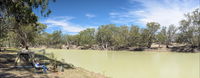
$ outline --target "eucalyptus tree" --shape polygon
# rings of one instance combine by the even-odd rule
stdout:
[[[66,41],[67,41],[67,45],[76,45],[75,40],[75,39],[74,35],[65,35]]]
[[[32,24],[25,26],[20,26],[18,29],[19,32],[15,34],[17,34],[16,40],[17,38],[18,40],[22,46],[25,46],[28,50],[28,46],[32,45],[36,45],[37,43],[37,39],[39,36],[39,35],[47,26],[43,24],[39,23],[35,24],[34,25]]]
[[[20,37],[18,38],[22,38],[19,40],[22,40],[22,45],[28,49],[28,48],[27,44],[28,45],[26,41],[29,41],[24,39],[27,38],[24,34],[24,31],[20,31],[23,29],[28,30],[31,28],[35,28],[37,27],[36,23],[37,25],[38,18],[33,11],[33,9],[38,9],[39,7],[42,15],[43,16],[48,16],[51,12],[51,11],[48,7],[49,0],[0,0],[0,16],[3,18],[11,17],[15,19],[11,21],[15,22],[14,23],[14,25],[10,25],[13,27],[9,28],[8,26],[5,27],[12,31],[18,34],[19,34]],[[56,0],[52,0],[54,1]]]
[[[133,47],[138,46],[141,44],[139,43],[141,39],[140,36],[141,38],[140,28],[137,26],[131,26],[129,34],[129,39],[127,41],[129,42],[129,46],[135,46]]]
[[[149,30],[144,28],[140,30],[141,33],[139,39],[139,44],[138,42],[139,47],[147,47],[148,46],[149,38]]]
[[[103,49],[107,49],[108,47],[113,45],[113,37],[112,37],[117,28],[116,27],[114,24],[111,24],[107,25],[103,25],[99,27],[96,35],[96,39],[99,45],[102,46]]]
[[[49,42],[51,46],[55,46],[55,48],[59,47],[60,44],[62,43],[62,32],[59,30],[54,31],[52,34],[51,34],[49,38],[50,38],[50,42]],[[57,46],[55,45],[59,45]]]
[[[187,19],[190,23],[191,27],[195,28],[194,31],[194,32],[193,35],[194,33],[193,38],[194,44],[192,45],[197,46],[200,48],[200,8],[197,8],[197,9],[190,13],[186,14]]]
[[[180,23],[180,25],[179,30],[180,30],[177,41],[182,43],[186,43],[194,47],[196,46],[200,46],[200,10],[199,8],[194,11],[190,13],[186,14],[185,15],[186,19],[182,20]]]
[[[158,35],[157,33],[156,38],[159,43],[159,48],[161,44],[166,44],[167,38],[167,27],[162,27],[160,31],[159,33],[158,31]]]
[[[148,43],[147,47],[150,48],[151,48],[151,46],[153,42],[155,39],[155,34],[158,30],[160,28],[160,24],[155,22],[151,22],[147,23],[147,29],[148,33],[146,34],[148,34],[147,38],[148,40],[148,42],[147,45]]]
[[[166,38],[166,48],[169,48],[169,45],[173,42],[171,41],[175,41],[175,36],[178,29],[177,29],[175,25],[169,25],[168,29],[167,27]]]
[[[93,46],[91,45],[95,44],[95,29],[93,28],[88,28],[88,29],[81,31],[79,34],[80,38],[79,36],[80,40],[79,43],[80,41],[80,45],[86,45]]]
[[[5,17],[7,18],[0,17],[0,50],[2,46],[3,47],[4,46],[5,48],[5,46],[4,42],[9,39],[7,38],[11,36],[8,35],[10,31],[9,29],[11,29],[13,24],[15,23],[11,20],[15,20],[11,17]]]
[[[46,32],[42,32],[38,34],[37,35],[35,38],[34,44],[31,45],[38,47],[45,46],[51,45],[49,44],[50,42],[50,37],[49,39],[50,35],[50,34]]]
[[[129,34],[129,30],[128,26],[119,26],[121,27],[116,27],[114,31],[113,32],[112,39],[113,45],[111,45],[115,47],[113,48],[119,49],[125,47],[127,47],[129,42],[128,43]]]
[[[47,27],[47,25],[40,23],[35,24],[38,26],[34,27],[31,27],[33,28],[28,31],[30,32],[28,33],[24,33],[27,34],[28,39],[27,37],[28,41],[29,39],[28,43],[29,43],[33,46],[40,46],[41,43],[41,45],[47,41],[45,40],[43,40],[47,38],[44,38],[43,34],[45,34],[44,29],[48,28]],[[31,42],[30,39],[30,38],[32,38]],[[23,29],[22,31],[24,31]],[[44,39],[42,39],[43,37]],[[31,30],[31,33],[30,31]]]

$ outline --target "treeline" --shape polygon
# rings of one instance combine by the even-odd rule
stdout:
[[[181,20],[179,26],[172,25],[166,26],[162,26],[158,23],[154,22],[151,22],[147,23],[145,28],[141,28],[138,26],[133,25],[131,26],[127,26],[125,25],[121,26],[117,26],[113,24],[99,26],[99,29],[89,28],[80,32],[76,35],[68,35],[64,34],[64,36],[61,31],[55,31],[51,34],[45,32],[41,34],[40,33],[40,37],[37,38],[39,42],[38,41],[38,46],[42,45],[46,45],[48,47],[58,48],[62,48],[63,44],[70,48],[70,45],[83,46],[80,48],[86,49],[90,48],[97,49],[109,49],[116,50],[130,47],[145,48],[151,48],[152,43],[156,43],[161,45],[166,45],[166,49],[170,47],[168,46],[174,43],[184,44],[192,48],[199,48],[200,46],[200,10],[198,9],[190,13],[186,14],[185,15],[186,19]]]
[[[0,40],[0,47],[6,47],[4,46],[13,47],[25,47],[28,49],[29,46],[34,47],[42,47],[57,48],[61,48],[66,47],[64,48],[78,47],[84,49],[108,49],[113,50],[124,49],[129,47],[144,48],[151,48],[152,44],[155,43],[162,45],[166,45],[167,49],[172,43],[177,43],[184,44],[192,48],[199,48],[200,46],[200,9],[197,9],[191,13],[185,14],[186,19],[181,20],[179,25],[177,26],[173,25],[165,26],[161,26],[159,23],[155,22],[150,22],[146,24],[146,27],[142,28],[139,27],[134,25],[130,26],[122,25],[124,26],[116,26],[115,24],[111,24],[99,26],[99,28],[98,29],[90,28],[87,29],[82,31],[75,35],[70,35],[64,34],[63,35],[61,31],[55,31],[51,33],[44,32],[44,30],[47,26],[38,22],[37,21],[37,17],[35,14],[29,13],[30,9],[24,8],[22,5],[21,7],[17,7],[15,8],[19,10],[19,12],[15,12],[10,14],[9,16],[0,18],[1,29]],[[23,10],[27,11],[27,15],[22,15],[23,19],[18,18],[18,15],[15,13],[19,13],[24,12]],[[24,20],[28,18],[24,18],[27,17],[29,18],[28,20]],[[34,19],[30,19],[32,17],[36,18]]]

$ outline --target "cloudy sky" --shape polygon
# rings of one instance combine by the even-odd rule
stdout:
[[[51,33],[55,30],[60,30],[68,34],[75,34],[78,32],[87,28],[98,28],[98,26],[106,24],[115,24],[119,26],[122,25],[137,25],[141,27],[145,27],[145,24],[152,21],[160,23],[163,26],[167,26],[171,24],[173,24],[178,25],[180,20],[184,18],[184,14],[190,12],[199,7],[200,7],[200,1],[198,0],[58,0],[54,3],[50,3],[50,6],[49,6],[52,11],[51,15],[48,17],[40,17],[39,21],[49,26],[46,30],[46,31]],[[34,12],[39,15],[39,9]]]

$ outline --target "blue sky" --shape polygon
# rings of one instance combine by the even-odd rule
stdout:
[[[54,31],[55,30],[59,30],[63,31],[63,33],[71,34],[75,34],[87,28],[97,28],[101,25],[108,24],[115,24],[119,26],[122,25],[137,25],[141,27],[145,27],[145,24],[148,22],[154,21],[159,23],[163,26],[167,26],[171,24],[174,24],[178,26],[178,22],[182,19],[184,18],[184,13],[190,12],[195,9],[199,7],[199,0],[58,0],[54,3],[50,3],[49,7],[52,11],[52,12],[49,17],[41,17],[39,14],[39,10],[35,10],[35,14],[39,15],[39,21],[47,25],[48,26],[46,30],[46,31],[50,33]]]

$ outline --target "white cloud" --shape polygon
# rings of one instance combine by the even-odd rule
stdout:
[[[87,25],[83,25],[85,26],[81,25],[72,23],[71,20],[76,19],[74,17],[64,16],[55,16],[57,17],[47,19],[43,21],[40,21],[43,23],[47,25],[49,27],[47,29],[52,32],[53,31],[57,29],[58,28],[60,28],[63,33],[73,34],[77,34],[79,32],[88,28],[93,28],[97,29],[97,26]]]
[[[89,18],[93,18],[97,16],[96,15],[88,13],[84,15]]]
[[[152,22],[152,21],[160,23],[163,26],[167,26],[171,24],[173,24],[178,25],[180,20],[184,18],[184,14],[190,12],[199,7],[199,3],[198,0],[130,0],[130,1],[132,5],[130,6],[134,6],[135,2],[139,2],[143,8],[139,8],[139,10],[134,8],[128,8],[128,10],[124,12],[111,12],[110,15],[112,19],[111,22],[118,23],[139,23],[143,25],[144,25],[148,22]]]
[[[64,32],[70,32],[74,33],[79,32],[85,29],[86,28],[84,28],[79,25],[71,23],[70,20],[75,19],[72,17],[57,17],[55,18],[51,18],[44,21],[41,23],[47,24],[48,27],[52,28],[53,27],[57,27],[62,28],[60,29]]]

